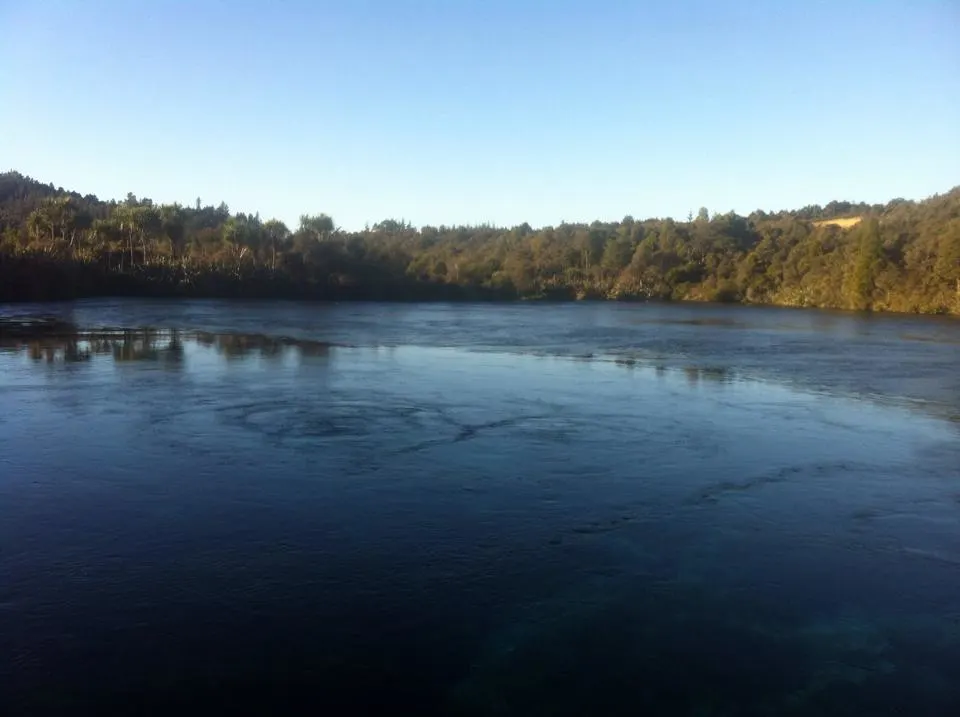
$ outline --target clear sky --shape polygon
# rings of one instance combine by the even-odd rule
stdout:
[[[0,169],[16,169],[42,181],[111,199],[132,192],[162,202],[226,201],[234,211],[254,211],[295,224],[299,214],[327,212],[349,230],[387,218],[405,218],[417,225],[491,222],[500,225],[657,216],[683,216],[703,205],[714,211],[793,208],[838,199],[874,201],[924,197],[960,184],[960,0],[684,0],[655,2],[600,0],[182,0],[0,0]]]

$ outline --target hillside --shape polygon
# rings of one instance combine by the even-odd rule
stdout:
[[[920,202],[896,199],[883,206],[838,202],[791,211],[713,214],[703,210],[691,221],[625,218],[619,222],[562,225],[535,229],[526,224],[510,228],[427,226],[416,228],[402,221],[385,220],[361,232],[343,232],[328,215],[304,215],[296,228],[218,206],[159,205],[131,194],[118,203],[72,192],[12,172],[0,175],[0,301],[108,295],[303,297],[325,299],[655,299],[723,301],[930,313],[960,313],[960,187]]]

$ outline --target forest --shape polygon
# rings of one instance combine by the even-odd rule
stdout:
[[[44,184],[16,172],[0,173],[0,301],[32,301],[100,296],[262,297],[338,300],[363,299],[392,300],[691,300],[960,315],[960,187],[922,201],[898,199],[875,205],[837,201],[790,211],[756,211],[747,216],[701,209],[684,220],[624,217],[620,222],[566,223],[550,227],[416,226],[391,218],[357,231],[343,231],[328,214],[304,214],[295,227],[256,215],[231,212],[228,206],[159,204],[131,193],[124,199],[107,201]]]

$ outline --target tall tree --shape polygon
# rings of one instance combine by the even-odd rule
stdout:
[[[271,254],[271,270],[275,272],[277,267],[277,256],[278,252],[285,244],[288,240],[290,235],[289,229],[282,221],[275,219],[271,219],[264,223],[264,230],[267,242],[270,248]]]

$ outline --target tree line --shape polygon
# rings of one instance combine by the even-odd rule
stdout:
[[[227,206],[162,204],[130,194],[122,201],[102,201],[9,172],[0,175],[0,300],[34,300],[104,295],[280,297],[330,299],[586,299],[722,301],[867,310],[960,314],[960,187],[920,202],[900,199],[874,205],[836,201],[792,211],[712,214],[704,208],[684,220],[624,218],[620,222],[566,223],[551,227],[421,226],[390,218],[356,232],[343,231],[328,214],[303,215],[295,228],[254,214],[232,213]]]

